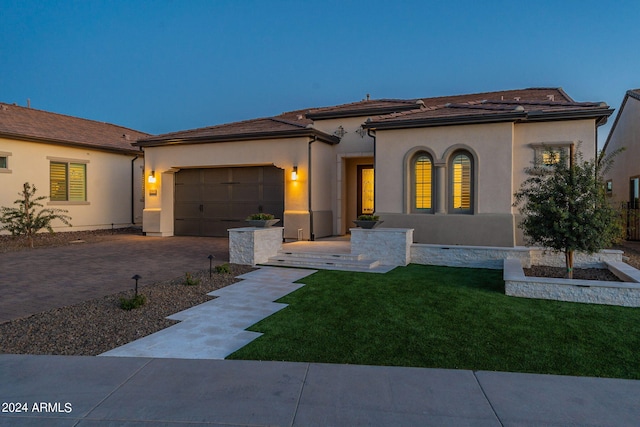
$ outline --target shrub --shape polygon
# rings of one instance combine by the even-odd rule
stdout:
[[[230,267],[228,263],[224,263],[226,264],[217,265],[215,268],[217,273],[221,273],[219,274],[226,273],[230,273]]]
[[[184,285],[189,286],[194,286],[199,284],[199,279],[194,278],[191,274],[187,272],[185,275]]]
[[[358,216],[358,220],[363,221],[377,221],[379,220],[379,216],[377,215],[370,215],[364,214],[366,215],[362,215]]]
[[[255,213],[257,214],[253,214],[248,217],[247,216],[247,220],[270,220],[275,218],[274,215],[266,213]]]
[[[146,296],[139,294],[131,298],[121,297],[120,300],[120,307],[125,310],[130,310],[138,308],[146,303]]]
[[[13,236],[26,236],[30,247],[34,248],[33,238],[40,230],[45,229],[53,234],[53,229],[51,222],[57,219],[67,225],[71,226],[70,221],[72,218],[65,214],[67,210],[51,208],[38,209],[44,206],[39,202],[48,198],[44,196],[35,197],[37,189],[26,181],[23,185],[23,190],[18,194],[22,197],[13,203],[19,206],[15,208],[3,207],[0,208],[0,231],[5,230],[9,231]]]

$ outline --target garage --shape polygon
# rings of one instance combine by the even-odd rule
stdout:
[[[244,227],[247,225],[245,221],[246,217],[257,212],[270,213],[283,220],[284,206],[284,170],[273,166],[249,166],[247,167],[232,167],[183,169],[175,174],[174,212],[174,234],[186,236],[207,236],[226,237],[228,228]]]

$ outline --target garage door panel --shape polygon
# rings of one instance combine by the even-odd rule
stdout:
[[[203,219],[213,219],[220,220],[229,219],[233,218],[231,207],[228,203],[217,203],[205,202],[203,205],[203,210],[202,215]]]
[[[257,205],[255,201],[251,201],[253,202],[236,203],[230,204],[231,211],[230,218],[244,221],[248,216],[257,212],[260,210],[259,205]]]
[[[230,200],[230,186],[227,184],[206,184],[202,186],[202,201],[226,201]]]
[[[201,175],[199,170],[194,170],[186,169],[188,170],[183,170],[176,174],[174,178],[176,185],[180,185],[187,184],[185,185],[195,184],[200,184]]]
[[[230,167],[226,168],[194,169],[180,171],[176,175],[174,217],[176,235],[227,236],[229,228],[243,227],[247,225],[245,221],[246,217],[257,212],[271,213],[279,218],[283,218],[284,204],[284,171],[275,167]]]
[[[254,167],[248,167],[244,168],[231,168],[232,181],[240,183],[256,183],[259,181],[262,174],[262,168]]]
[[[237,185],[233,185],[231,190],[232,194],[231,197],[233,202],[246,202],[250,201],[254,202],[260,199],[260,190],[257,184],[248,185],[250,184],[239,184]]]
[[[280,202],[280,201],[284,200],[284,190],[283,186],[271,186],[263,185],[263,200],[268,201]]]
[[[181,184],[176,186],[175,196],[174,198],[176,202],[199,202],[201,198],[201,185],[189,185]]]
[[[203,169],[202,172],[203,179],[203,183],[208,184],[216,184],[225,183],[229,181],[229,168],[214,168],[210,169]]]
[[[198,236],[202,235],[200,227],[201,220],[199,219],[177,219],[174,223],[174,234],[178,235],[189,236]]]
[[[174,210],[176,218],[189,218],[196,219],[201,217],[200,202],[194,203],[181,203],[176,205]]]

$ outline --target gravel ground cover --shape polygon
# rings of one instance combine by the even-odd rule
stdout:
[[[210,280],[208,269],[192,273],[192,279],[198,280],[198,285],[185,285],[185,276],[138,288],[138,293],[146,297],[146,303],[141,307],[127,311],[119,307],[120,297],[133,298],[134,291],[122,292],[41,313],[6,323],[0,324],[0,353],[66,355],[97,355],[163,329],[178,322],[166,319],[170,315],[212,299],[206,294],[239,281],[234,277],[254,269],[248,266],[230,265],[230,273],[213,273]]]
[[[40,313],[24,318],[0,324],[0,353],[67,355],[97,355],[163,329],[178,322],[165,319],[170,315],[212,299],[207,293],[237,282],[235,277],[255,269],[249,266],[230,265],[230,273],[213,273],[210,280],[208,269],[190,273],[193,279],[198,281],[198,285],[185,285],[185,276],[170,278],[164,281],[139,287],[138,293],[146,297],[146,304],[131,311],[120,309],[120,297],[133,298],[133,290],[119,293]],[[28,247],[25,239],[4,235],[0,235],[0,253],[12,252],[73,244],[79,240],[90,243],[115,239],[124,234],[141,234],[139,227],[122,229],[73,232],[45,233],[38,234],[34,241],[34,249]]]

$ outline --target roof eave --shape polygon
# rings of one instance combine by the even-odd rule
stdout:
[[[205,136],[179,138],[159,139],[148,138],[139,140],[133,143],[134,146],[145,147],[154,147],[181,144],[194,144],[243,141],[285,138],[304,137],[314,137],[323,142],[333,145],[340,143],[340,138],[309,128],[298,129],[300,130],[276,131],[270,131],[238,134]]]
[[[80,148],[91,149],[115,153],[128,154],[141,154],[140,150],[133,148],[133,143],[131,143],[132,147],[131,149],[105,146],[100,146],[79,142],[70,141],[47,138],[2,132],[0,132],[0,137],[4,137],[11,139],[29,142],[52,144]]]
[[[426,127],[455,125],[468,124],[476,124],[495,123],[513,121],[527,122],[583,119],[594,118],[598,126],[606,123],[606,119],[613,113],[613,109],[608,108],[599,110],[577,111],[545,112],[512,112],[505,114],[500,114],[484,116],[474,115],[440,118],[427,118],[411,120],[397,120],[381,122],[372,122],[363,124],[363,128],[368,129],[392,129]]]
[[[608,118],[614,111],[614,109],[606,107],[606,108],[583,110],[564,111],[546,112],[542,112],[532,111],[527,114],[527,121],[544,121],[567,120],[590,119],[595,119],[598,127],[605,124]]]
[[[522,112],[516,113],[500,114],[484,116],[472,115],[466,116],[431,118],[426,118],[410,120],[397,120],[381,122],[372,122],[363,124],[363,128],[368,129],[396,129],[405,128],[428,127],[467,124],[476,124],[493,123],[519,120],[525,118],[526,114]]]

